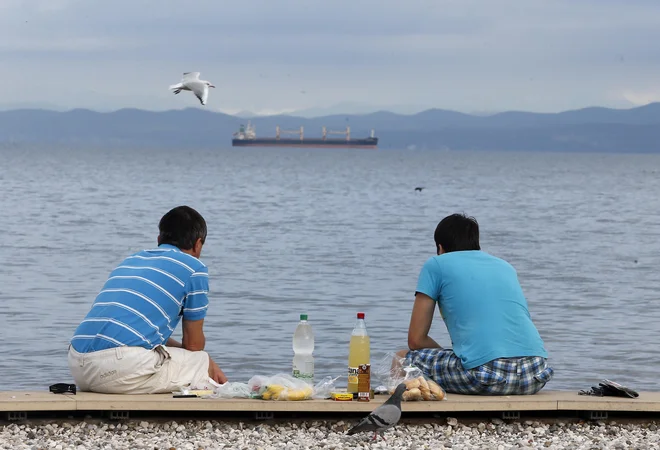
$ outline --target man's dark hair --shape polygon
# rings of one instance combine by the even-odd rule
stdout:
[[[204,243],[207,235],[207,227],[204,218],[195,210],[187,206],[179,206],[172,209],[163,216],[159,223],[159,244],[169,244],[184,250],[191,250],[198,238]]]
[[[444,252],[475,250],[480,250],[479,237],[479,227],[475,217],[468,217],[463,214],[453,214],[444,218],[437,226],[434,234],[434,238],[436,245],[436,250],[441,245]]]

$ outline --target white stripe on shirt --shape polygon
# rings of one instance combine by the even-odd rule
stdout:
[[[122,276],[118,275],[109,278],[108,280],[116,279],[136,279],[141,280],[155,287],[165,294],[179,307],[181,306],[181,302],[177,301],[177,299],[166,290],[154,282],[143,277],[137,276]]]
[[[134,269],[139,270],[143,269],[152,270],[160,273],[170,278],[175,281],[181,286],[185,286],[185,283],[182,281],[177,277],[167,272],[157,268],[149,267],[129,266],[125,265],[121,265],[116,268],[117,269]]]
[[[204,310],[208,308],[208,305],[206,306],[195,308],[183,308],[183,311],[186,312],[192,312]]]
[[[128,306],[121,303],[115,302],[100,302],[96,301],[92,308],[99,306],[115,306],[123,308],[132,312],[141,318],[147,323],[154,329],[155,329],[160,338],[161,341],[165,340],[163,336],[160,332],[159,328],[154,324],[144,315],[138,311]]]
[[[82,323],[87,322],[110,322],[126,329],[134,334],[148,344],[152,345],[149,339],[148,339],[136,330],[128,325],[124,323],[114,319],[110,318],[98,317],[93,318],[89,318],[82,321]]]
[[[196,272],[191,267],[184,263],[173,258],[172,258],[165,256],[151,256],[147,257],[147,256],[134,255],[126,258],[126,259],[130,259],[134,258],[146,260],[155,259],[162,259],[170,261],[180,265],[184,267],[190,271],[192,273]]]
[[[208,294],[208,291],[206,290],[202,290],[200,291],[194,291],[187,294],[187,297],[195,295],[204,294]]]
[[[72,339],[72,340],[77,339],[92,339],[99,338],[104,339],[119,346],[124,346],[126,345],[112,338],[102,334],[97,334],[95,335],[75,335]]]
[[[99,295],[110,292],[124,292],[129,293],[141,298],[149,303],[155,307],[163,316],[169,322],[171,322],[171,319],[158,303],[154,301],[145,295],[138,292],[130,289],[116,288],[111,288],[107,289],[103,289],[99,294]]]

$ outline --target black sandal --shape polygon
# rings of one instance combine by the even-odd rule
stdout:
[[[604,380],[599,383],[599,387],[592,387],[591,390],[580,390],[578,395],[607,396],[613,396],[633,398],[637,398],[639,395],[636,391],[609,380]]]
[[[52,385],[49,388],[50,392],[57,394],[66,394],[64,393],[76,394],[76,384],[57,383]]]

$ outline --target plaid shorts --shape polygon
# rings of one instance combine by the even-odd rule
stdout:
[[[445,349],[433,348],[409,351],[406,356],[406,361],[420,369],[427,377],[432,379],[442,387],[448,393],[480,395],[531,395],[540,391],[553,376],[554,371],[547,363],[546,357],[499,358],[469,370],[464,368],[459,357],[456,356],[452,349]]]

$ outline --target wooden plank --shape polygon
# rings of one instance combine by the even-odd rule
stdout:
[[[76,410],[76,402],[73,395],[69,394],[56,394],[46,391],[11,391],[7,392],[0,392],[0,411],[5,412],[51,411],[72,411]]]
[[[282,401],[269,401],[253,399],[174,398],[169,394],[149,395],[112,395],[88,393],[78,393],[76,401],[78,410],[168,411],[262,411],[275,412],[279,411],[296,412],[368,412],[384,402],[387,396],[378,396],[370,402],[347,402],[328,400]],[[557,410],[557,402],[554,396],[548,393],[540,393],[534,396],[502,396],[498,397],[449,395],[445,401],[425,401],[403,402],[402,407],[403,412],[504,411]]]
[[[42,391],[15,391],[13,392],[0,392],[0,411],[6,412],[29,411],[65,411],[78,410],[101,411],[177,411],[314,412],[320,413],[369,412],[383,402],[387,396],[378,396],[370,402],[346,402],[327,400],[285,401],[270,401],[251,399],[229,399],[175,398],[170,394],[148,395],[114,395],[79,392],[75,395],[67,394],[54,394]],[[423,401],[402,403],[403,412],[449,412],[550,411],[599,411],[622,412],[660,412],[660,392],[641,392],[638,399],[584,396],[573,392],[547,390],[531,396],[471,396],[448,394],[447,400],[430,402]]]
[[[577,393],[561,392],[556,395],[559,410],[568,411],[599,411],[622,412],[660,412],[660,392],[640,392],[638,398],[633,399],[621,397],[602,397],[579,395]]]

